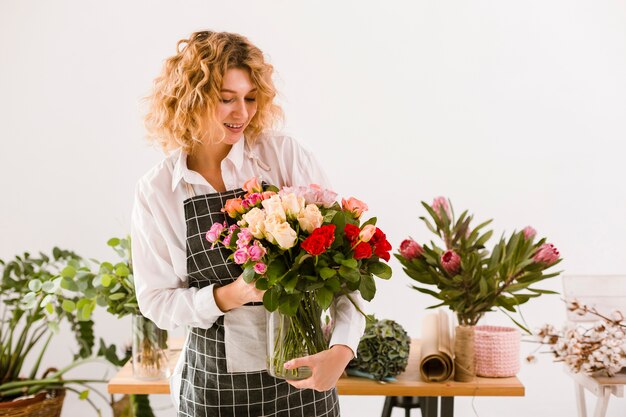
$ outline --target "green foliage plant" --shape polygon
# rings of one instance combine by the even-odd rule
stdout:
[[[369,374],[376,380],[382,380],[394,377],[405,371],[409,359],[410,343],[410,338],[405,330],[395,321],[386,319],[378,320],[373,316],[369,316],[367,322],[365,331],[359,343],[356,357],[349,363],[348,367]]]
[[[433,241],[423,246],[411,239],[403,241],[396,256],[401,263],[406,274],[417,283],[411,288],[439,299],[439,303],[430,307],[447,306],[456,313],[460,325],[475,325],[485,313],[498,308],[506,314],[520,327],[530,334],[528,329],[509,314],[517,312],[520,305],[543,294],[557,294],[553,291],[536,288],[536,284],[560,274],[560,272],[545,273],[547,269],[561,262],[558,250],[553,245],[546,243],[546,238],[536,239],[536,231],[530,227],[512,233],[508,238],[503,235],[490,252],[485,245],[493,234],[492,230],[484,230],[493,220],[487,220],[472,228],[473,216],[464,211],[459,217],[455,217],[451,202],[439,196],[432,204],[422,203],[430,218],[420,217],[428,229],[443,242],[443,248]]]

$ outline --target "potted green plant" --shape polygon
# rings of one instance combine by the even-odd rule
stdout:
[[[483,230],[492,220],[484,221],[473,228],[473,216],[466,211],[456,217],[449,201],[443,197],[437,197],[431,205],[421,202],[431,218],[420,217],[428,229],[443,242],[443,248],[434,242],[422,245],[410,238],[403,241],[396,257],[404,268],[405,273],[418,284],[412,286],[415,290],[431,295],[439,300],[439,304],[430,307],[447,306],[456,313],[460,325],[456,330],[455,351],[457,359],[457,380],[467,380],[473,377],[473,351],[459,346],[473,346],[474,327],[485,313],[498,308],[506,314],[521,328],[530,334],[529,330],[508,313],[515,313],[520,305],[543,294],[556,293],[552,291],[536,288],[535,284],[556,276],[561,272],[545,272],[561,261],[559,251],[544,238],[536,240],[536,231],[530,227],[514,232],[507,239],[503,235],[490,252],[485,245],[494,232]]]
[[[1,323],[0,328],[0,407],[3,415],[12,415],[12,410],[19,415],[35,415],[42,410],[46,410],[46,415],[59,416],[66,390],[77,393],[80,399],[86,400],[97,410],[96,406],[89,397],[90,391],[101,396],[108,402],[106,397],[90,387],[90,383],[102,383],[106,380],[66,377],[69,371],[86,363],[98,360],[98,353],[94,351],[95,340],[91,315],[96,304],[90,299],[89,288],[75,281],[80,258],[73,252],[54,248],[51,257],[42,253],[37,258],[25,253],[7,262],[0,260],[1,275],[0,290]],[[40,366],[51,340],[59,331],[59,325],[64,322],[69,323],[74,334],[79,348],[72,362],[60,368],[41,372]],[[27,360],[35,362],[29,370],[24,367]],[[19,400],[20,397],[32,397],[27,400]],[[102,344],[102,349],[107,350],[106,346]]]

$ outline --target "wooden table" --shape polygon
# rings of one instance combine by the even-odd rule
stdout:
[[[525,389],[517,377],[503,378],[484,378],[478,377],[472,382],[463,383],[452,381],[437,383],[422,381],[418,370],[420,343],[418,339],[412,339],[409,362],[406,371],[397,377],[397,381],[384,383],[357,377],[341,377],[336,385],[339,395],[379,395],[388,397],[384,407],[389,408],[395,403],[399,401],[399,397],[420,397],[420,405],[424,416],[434,417],[438,415],[438,398],[441,397],[441,417],[449,417],[453,416],[453,397],[458,396],[525,396]],[[131,364],[127,363],[108,384],[108,393],[131,394],[169,394],[169,384],[167,380],[146,381],[133,378]],[[177,339],[170,341],[170,366],[173,367],[177,360],[181,350],[182,340]]]

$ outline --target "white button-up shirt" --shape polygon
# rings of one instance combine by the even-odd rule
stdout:
[[[179,149],[171,154],[144,175],[137,184],[131,224],[133,268],[137,299],[142,314],[153,321],[161,328],[171,330],[179,326],[209,328],[224,313],[216,305],[212,285],[202,288],[189,288],[187,281],[186,258],[186,229],[183,201],[189,198],[185,183],[190,184],[197,195],[217,192],[202,175],[187,168],[187,154]],[[223,180],[227,190],[240,188],[247,179],[256,176],[266,182],[280,187],[316,184],[329,188],[329,182],[312,154],[290,137],[269,133],[259,139],[249,147],[243,136],[232,148],[221,164]],[[336,300],[335,326],[330,345],[340,344],[347,345],[356,354],[358,344],[365,327],[365,319],[345,296]],[[351,296],[358,304],[362,304],[362,298],[356,293]]]

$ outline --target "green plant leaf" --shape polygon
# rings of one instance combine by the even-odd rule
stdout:
[[[73,279],[76,274],[76,270],[74,267],[70,266],[67,266],[62,270],[60,275],[64,278]]]
[[[336,275],[337,271],[334,269],[326,267],[324,267],[319,270],[320,277],[325,280],[326,280]]]
[[[374,298],[376,291],[376,285],[374,280],[371,275],[361,275],[361,279],[359,289],[361,295],[366,301],[370,301]]]
[[[277,285],[274,285],[268,290],[264,294],[263,299],[263,303],[265,307],[269,312],[274,311],[278,308],[280,296],[281,296],[282,292],[281,288]]]
[[[253,281],[254,281],[256,274],[254,270],[254,266],[252,265],[248,265],[248,266],[244,268],[243,274],[243,278],[245,282],[249,284]]]
[[[330,304],[332,303],[333,297],[334,296],[333,292],[328,289],[324,287],[317,290],[316,291],[316,297],[318,304],[322,309],[326,309],[329,308]]]
[[[73,301],[65,299],[62,303],[62,309],[67,312],[71,313],[72,312],[76,309],[76,305]]]
[[[107,241],[107,245],[113,247],[118,246],[120,243],[120,239],[118,238],[112,238]]]
[[[391,278],[392,274],[392,270],[388,265],[381,262],[376,262],[368,264],[369,272],[383,279],[387,279]]]
[[[360,278],[360,276],[359,272],[355,269],[350,268],[343,265],[341,265],[339,269],[339,275],[344,278],[348,281],[353,282],[358,282]]]
[[[42,287],[42,283],[40,280],[36,279],[32,279],[28,284],[28,287],[31,291],[36,292],[40,291]]]

